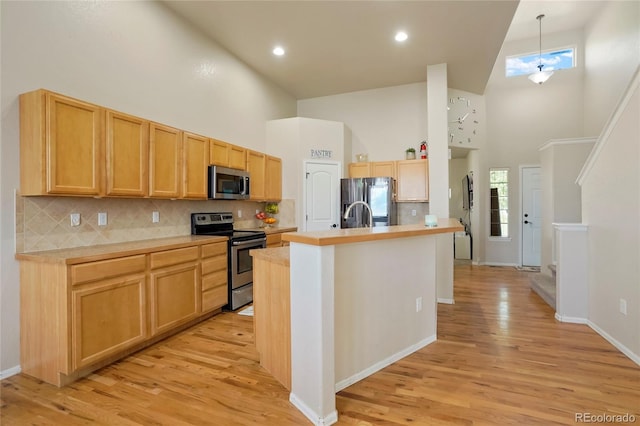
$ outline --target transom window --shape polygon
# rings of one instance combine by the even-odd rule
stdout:
[[[537,72],[540,61],[544,66],[542,71],[552,71],[571,68],[575,67],[575,47],[543,51],[541,55],[537,53],[510,56],[506,58],[506,76],[510,77],[522,75],[528,75]]]
[[[490,168],[489,176],[490,178],[490,236],[495,237],[509,237],[509,222],[508,218],[509,204],[509,190],[508,186],[509,172],[509,168]]]

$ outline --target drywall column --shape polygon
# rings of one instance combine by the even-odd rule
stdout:
[[[587,226],[582,224],[560,224],[554,223],[556,256],[557,260],[556,283],[556,311],[555,318],[562,322],[587,323],[589,302],[588,297],[588,251]]]
[[[438,64],[427,67],[427,117],[429,152],[429,212],[443,218],[449,218],[449,160],[447,104],[447,64]],[[453,239],[451,234],[442,234],[437,236],[437,258],[436,273],[438,302],[445,303],[453,303]]]
[[[337,422],[337,413],[335,405],[335,357],[334,328],[334,257],[335,245],[315,246],[291,242],[290,247],[290,272],[291,284],[290,288],[291,310],[291,374],[292,378],[290,398],[290,402],[295,406],[315,425],[329,425]]]

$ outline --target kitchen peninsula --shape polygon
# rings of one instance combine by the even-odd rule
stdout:
[[[336,422],[335,393],[436,340],[436,242],[438,235],[463,230],[456,219],[439,219],[437,227],[430,228],[422,225],[404,225],[384,227],[343,229],[314,232],[283,233],[282,241],[289,241],[291,345],[291,388],[290,401],[316,425],[326,425]]]

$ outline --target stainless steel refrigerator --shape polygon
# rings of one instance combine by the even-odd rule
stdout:
[[[397,224],[397,209],[395,199],[395,180],[390,177],[379,177],[375,178],[359,178],[341,179],[341,228],[352,228],[365,227],[369,226],[369,212],[365,206],[361,204],[357,204],[352,207],[346,220],[344,215],[350,205],[357,201],[362,201],[366,203],[370,206],[373,220],[373,226],[388,226]]]

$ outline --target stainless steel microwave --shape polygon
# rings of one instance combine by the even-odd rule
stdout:
[[[234,169],[211,165],[208,170],[209,185],[208,188],[208,199],[248,199],[250,194],[250,180],[249,173],[243,170]]]

